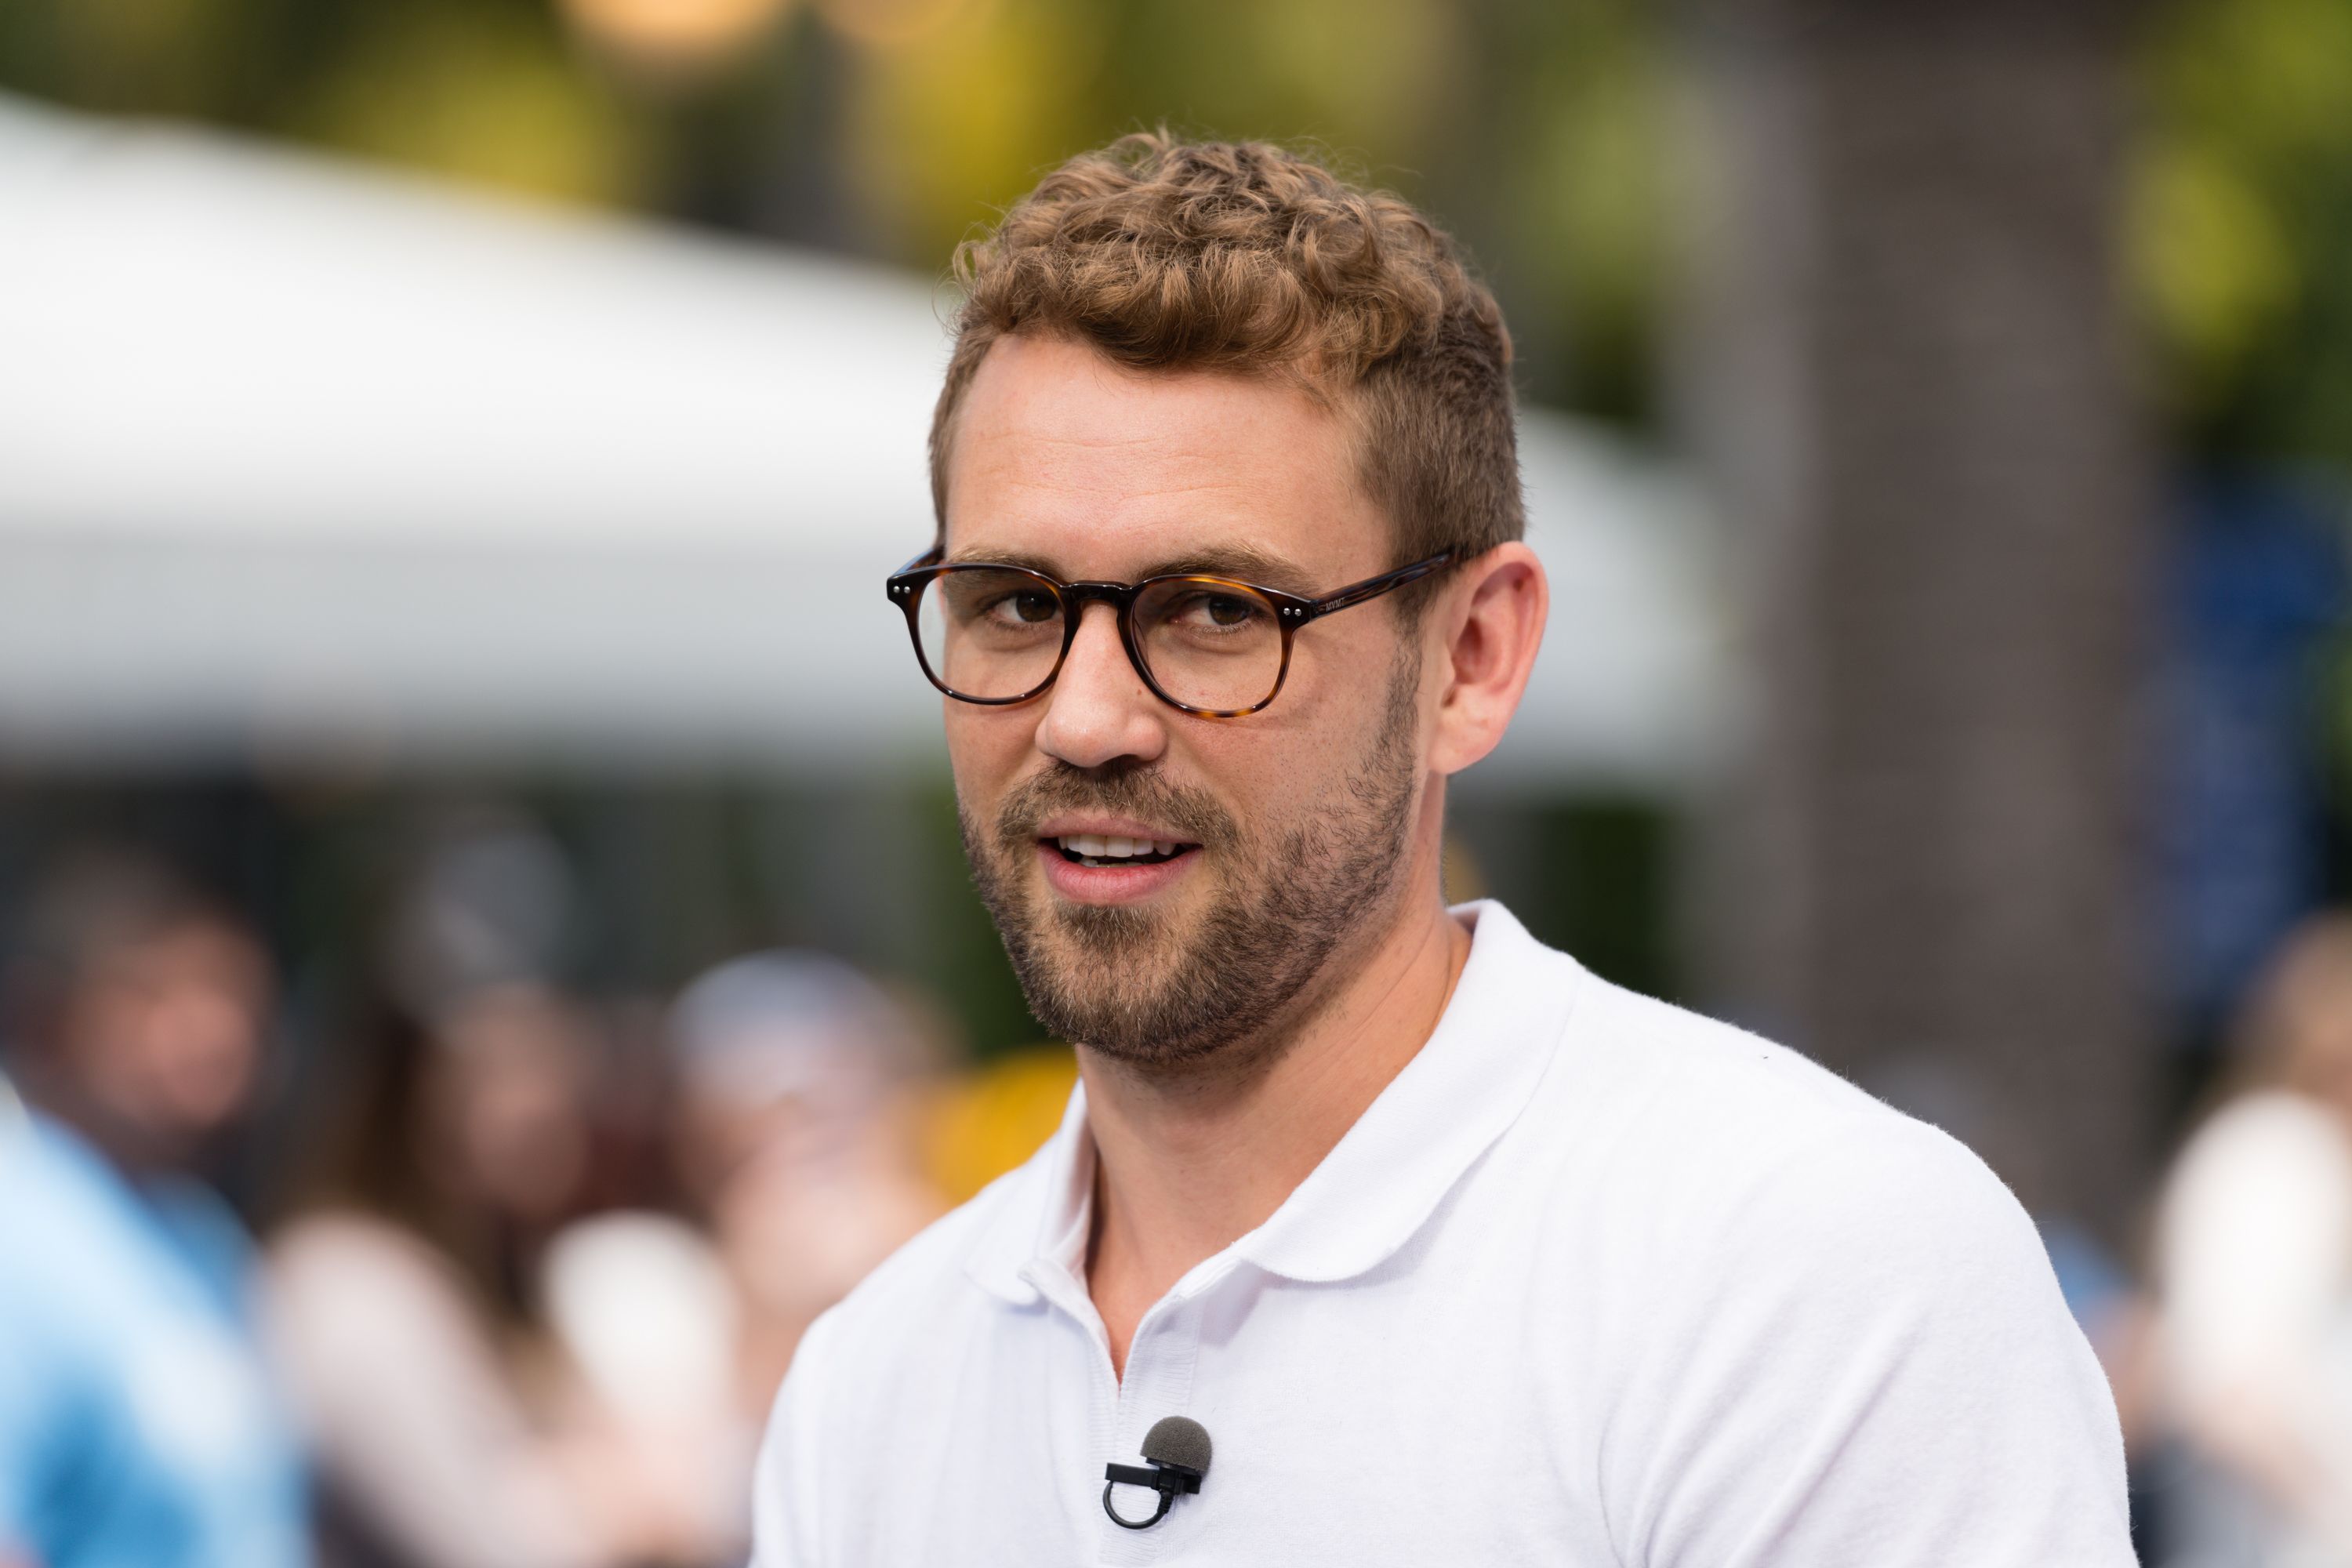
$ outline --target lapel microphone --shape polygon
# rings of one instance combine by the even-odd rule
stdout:
[[[1209,1435],[1200,1424],[1184,1416],[1170,1415],[1156,1422],[1143,1439],[1140,1451],[1151,1468],[1111,1463],[1106,1468],[1107,1482],[1102,1498],[1104,1510],[1114,1522],[1129,1530],[1150,1529],[1168,1514],[1177,1495],[1198,1493],[1211,1460],[1212,1446]],[[1113,1501],[1113,1490],[1119,1483],[1152,1489],[1160,1494],[1157,1509],[1148,1519],[1138,1521],[1121,1516]]]

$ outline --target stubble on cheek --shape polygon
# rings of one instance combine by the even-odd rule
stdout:
[[[1352,934],[1379,921],[1391,903],[1417,798],[1412,696],[1419,668],[1408,660],[1394,672],[1387,714],[1351,773],[1276,829],[1253,833],[1204,793],[1171,787],[1149,771],[1090,773],[1058,763],[1012,790],[985,827],[960,806],[960,821],[978,890],[994,920],[1034,1016],[1051,1033],[1146,1069],[1191,1070],[1229,1046],[1278,1026]],[[1052,898],[1036,866],[1036,826],[1064,808],[1136,816],[1204,846],[1184,897],[1171,908],[1074,905]]]
[[[1203,792],[1170,787],[1140,770],[1094,775],[1058,763],[1009,792],[985,831],[959,799],[960,830],[978,889],[997,924],[1026,989],[1034,979],[1060,993],[1118,983],[1133,988],[1183,946],[1181,928],[1197,921],[1163,907],[1102,906],[1067,903],[1051,897],[1038,867],[1038,826],[1055,813],[1093,811],[1142,818],[1196,846],[1189,895],[1195,907],[1231,896],[1220,884],[1234,854],[1249,858],[1236,818]],[[1115,963],[1128,966],[1116,975],[1104,967]]]

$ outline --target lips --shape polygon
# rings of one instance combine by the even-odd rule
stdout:
[[[1060,814],[1039,824],[1034,839],[1074,863],[1121,865],[1168,861],[1201,847],[1198,838],[1142,819],[1093,815]]]
[[[1115,905],[1139,902],[1156,896],[1187,875],[1199,858],[1200,846],[1181,840],[1108,834],[1064,833],[1038,838],[1034,848],[1046,881],[1055,893],[1074,902],[1094,905]]]
[[[1194,873],[1208,847],[1233,841],[1235,826],[1215,802],[1201,792],[1172,789],[1127,778],[1110,781],[1115,787],[1051,773],[1011,792],[999,816],[1001,852],[1012,862],[1025,853],[1034,857],[1047,888],[1064,902],[1099,906],[1134,904],[1155,899]]]

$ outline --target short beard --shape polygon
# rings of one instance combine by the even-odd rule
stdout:
[[[1337,802],[1268,842],[1255,842],[1213,797],[1161,781],[1150,767],[1083,770],[1061,763],[1011,792],[988,835],[960,809],[964,843],[981,897],[991,912],[1034,1016],[1048,1032],[1158,1077],[1190,1075],[1254,1042],[1261,1052],[1278,1048],[1282,1024],[1349,939],[1389,914],[1416,810],[1418,649],[1398,660],[1380,727]],[[1037,907],[1027,894],[1023,858],[1035,853],[1036,827],[1056,812],[1088,810],[1137,817],[1197,843],[1216,856],[1224,882],[1186,944],[1163,913],[1127,908],[1073,905]]]

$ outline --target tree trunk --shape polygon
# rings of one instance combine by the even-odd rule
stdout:
[[[2148,451],[2137,419],[2116,253],[2128,5],[1718,0],[1694,26],[1708,192],[1695,212],[1701,265],[1675,383],[1739,546],[1756,727],[1701,841],[1702,943],[1728,1010],[1973,1142],[2042,1218],[2067,1215],[2117,1237],[2147,1171],[2157,1058],[2145,964],[2141,715],[2154,542]]]

